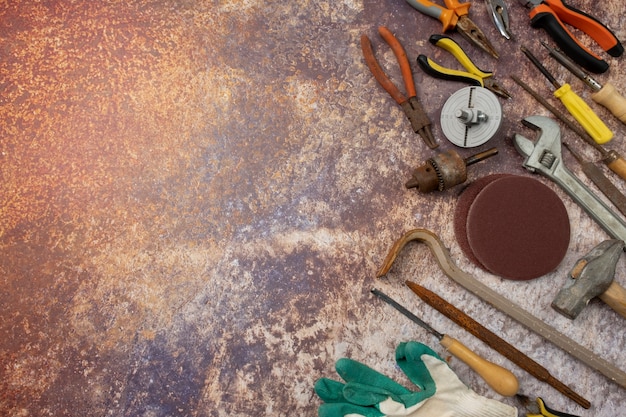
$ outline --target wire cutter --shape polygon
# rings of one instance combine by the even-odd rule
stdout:
[[[428,74],[434,77],[446,80],[464,82],[469,84],[486,88],[498,95],[504,98],[511,98],[511,94],[493,79],[493,72],[484,71],[478,68],[471,60],[461,47],[449,36],[435,34],[428,39],[430,43],[443,49],[451,53],[461,64],[468,72],[446,68],[438,64],[429,58],[422,54],[418,55],[417,61],[421,68]]]
[[[536,398],[536,403],[529,403],[527,398],[520,401],[525,407],[527,411],[526,417],[580,417],[578,416],[559,411],[553,410],[547,406],[542,398]]]
[[[521,4],[530,9],[531,27],[545,29],[561,49],[577,63],[591,72],[602,73],[608,69],[608,63],[591,51],[576,38],[565,26],[564,22],[580,30],[585,33],[601,46],[603,50],[613,57],[617,57],[622,55],[624,48],[612,31],[595,18],[573,7],[566,5],[560,0],[518,0]]]
[[[391,81],[387,76],[375,57],[370,40],[366,35],[361,35],[361,47],[366,62],[370,70],[378,82],[402,108],[407,117],[411,123],[413,130],[420,135],[428,146],[432,149],[436,148],[438,145],[435,140],[432,133],[430,120],[417,98],[416,89],[412,73],[407,55],[404,49],[396,37],[385,27],[379,27],[379,33],[391,48],[399,64],[406,89],[408,97],[403,94]]]
[[[457,31],[469,41],[496,58],[499,56],[497,52],[485,35],[480,29],[468,16],[470,6],[471,2],[460,3],[456,0],[444,0],[445,8],[433,3],[428,0],[406,0],[411,6],[422,13],[437,19],[443,24],[443,31],[444,33],[456,28]]]
[[[513,37],[510,31],[510,27],[509,18],[508,12],[506,4],[503,0],[485,0],[489,12],[496,27],[503,37],[508,40],[512,39]]]

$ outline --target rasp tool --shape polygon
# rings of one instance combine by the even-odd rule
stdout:
[[[586,160],[565,142],[563,142],[564,147],[568,149],[581,166],[581,170],[613,204],[625,217],[626,215],[626,197],[604,174],[601,169],[592,162]]]

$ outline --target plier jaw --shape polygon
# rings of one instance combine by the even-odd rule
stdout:
[[[458,32],[470,42],[497,59],[499,58],[499,54],[486,36],[474,22],[462,15],[457,23],[456,28]]]
[[[493,46],[481,30],[468,16],[471,2],[461,3],[457,0],[444,0],[445,7],[436,4],[429,0],[406,0],[409,5],[424,14],[438,19],[442,24],[444,33],[450,30],[455,29],[470,42],[477,46],[497,59],[499,55]]]
[[[430,127],[431,123],[419,100],[414,96],[402,103],[400,105],[409,120],[414,131],[420,135],[429,148],[433,149],[439,146],[438,145],[435,140]]]
[[[513,37],[510,31],[510,27],[509,18],[507,7],[504,0],[485,0],[495,25],[498,30],[505,39],[511,40]]]

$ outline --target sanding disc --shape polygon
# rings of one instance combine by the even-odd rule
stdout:
[[[489,183],[476,195],[468,211],[466,226],[468,243],[473,254],[488,271],[504,278],[518,280],[527,280],[540,277],[556,269],[565,256],[570,240],[570,226],[568,214],[562,201],[553,190],[533,178],[513,175],[497,179]]]
[[[476,197],[484,187],[497,179],[512,175],[511,174],[500,174],[494,174],[482,177],[474,181],[465,188],[458,198],[454,216],[454,230],[457,241],[466,257],[475,264],[481,268],[486,269],[476,257],[472,251],[467,236],[467,217],[472,203]]]

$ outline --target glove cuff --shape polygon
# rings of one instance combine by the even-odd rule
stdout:
[[[483,397],[469,389],[463,393],[459,393],[458,401],[448,405],[454,410],[450,416],[459,417],[517,417],[518,415],[516,408],[495,400]]]

